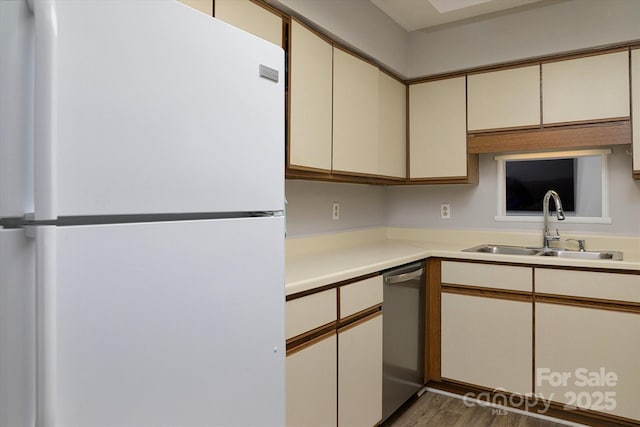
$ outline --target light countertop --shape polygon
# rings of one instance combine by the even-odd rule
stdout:
[[[404,264],[430,257],[436,257],[557,266],[633,270],[640,270],[640,252],[635,252],[636,244],[640,250],[640,240],[634,239],[627,241],[618,239],[613,243],[603,239],[590,239],[600,245],[598,250],[611,250],[611,246],[622,249],[624,253],[624,261],[598,260],[583,260],[538,256],[504,255],[462,252],[463,249],[483,243],[502,244],[518,244],[506,236],[493,233],[489,236],[465,232],[459,235],[451,232],[447,233],[447,239],[441,239],[438,234],[412,231],[409,235],[403,230],[376,229],[331,236],[314,237],[287,242],[285,291],[289,295],[391,268]],[[532,245],[527,236],[518,236],[521,245]]]

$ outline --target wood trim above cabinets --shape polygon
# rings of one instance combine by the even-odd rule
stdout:
[[[568,148],[580,148],[617,145],[626,145],[631,144],[631,125],[629,120],[559,127],[547,127],[540,129],[521,131],[472,134],[467,136],[468,153],[492,153],[522,151],[553,150]]]

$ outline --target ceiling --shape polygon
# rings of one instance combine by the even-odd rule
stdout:
[[[486,15],[500,13],[506,10],[538,2],[542,0],[369,0],[406,30],[411,31],[426,29],[432,27]]]

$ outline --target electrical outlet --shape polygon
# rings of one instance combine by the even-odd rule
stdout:
[[[339,220],[340,212],[340,206],[338,202],[334,202],[332,205],[332,219],[335,220]]]
[[[451,217],[451,211],[450,204],[446,203],[448,204],[441,204],[440,215],[441,219],[450,219]]]

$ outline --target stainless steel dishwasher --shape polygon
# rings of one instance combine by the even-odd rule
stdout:
[[[383,413],[382,420],[384,421],[412,396],[422,388],[424,379],[424,349],[425,289],[424,266],[423,262],[417,262],[384,272],[383,333]]]

